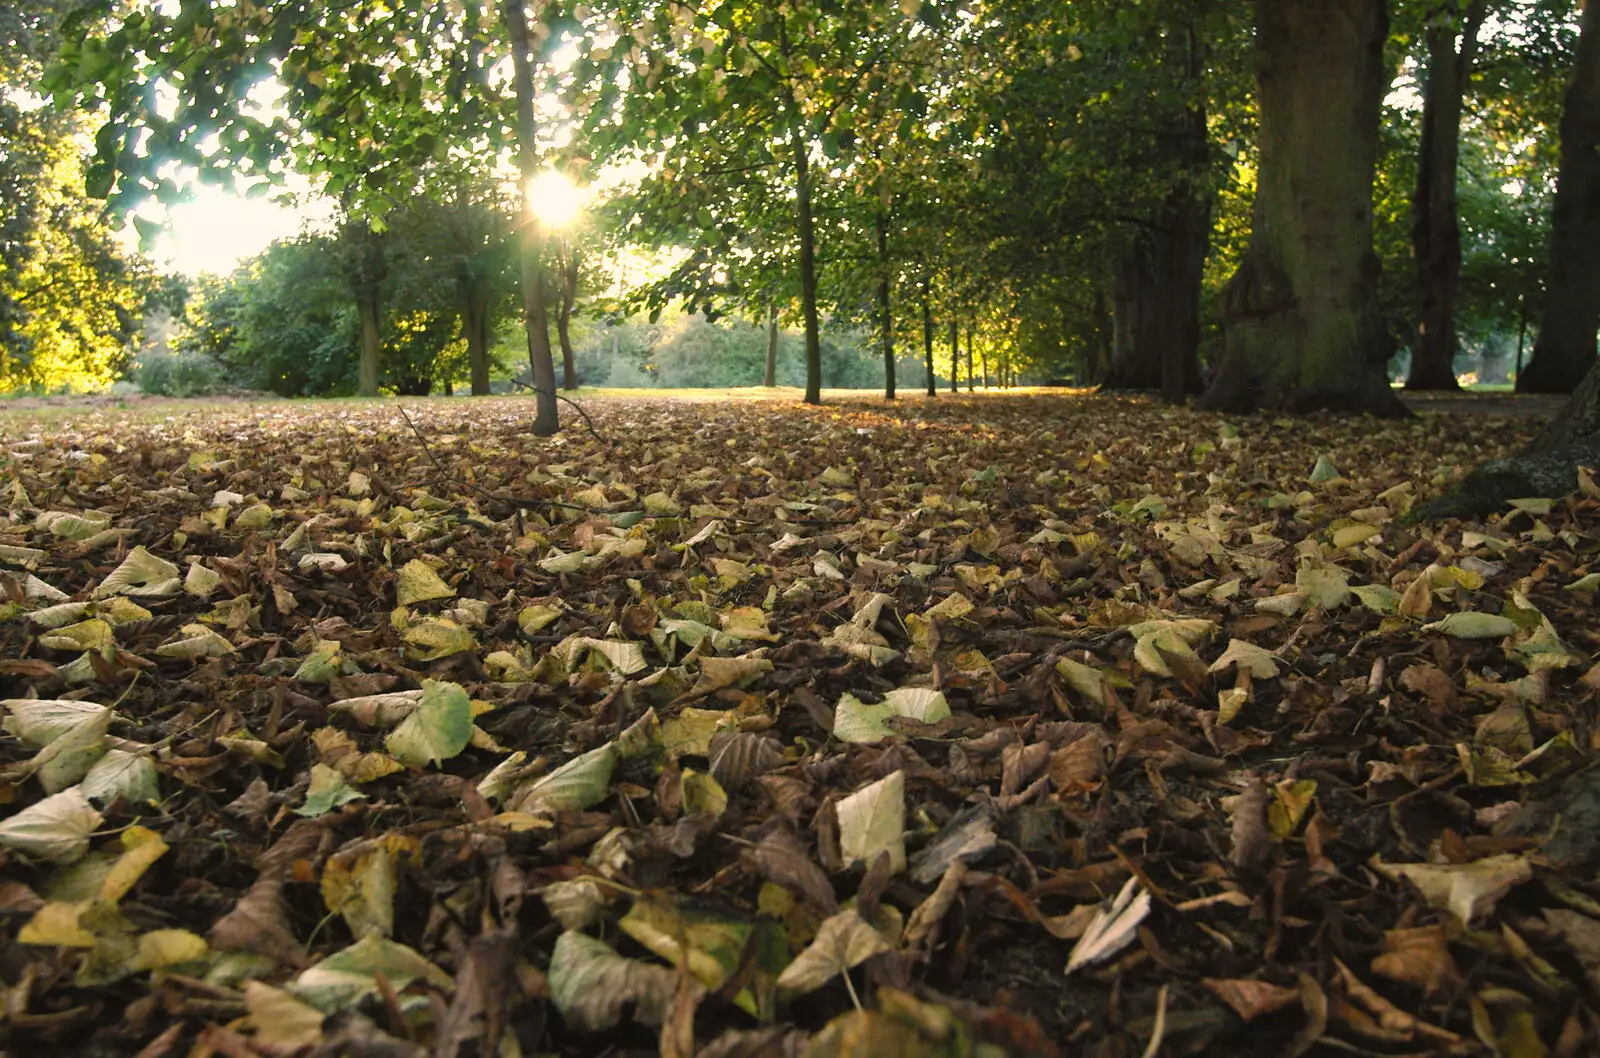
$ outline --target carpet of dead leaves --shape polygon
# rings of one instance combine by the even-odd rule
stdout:
[[[154,421],[98,415],[0,429],[0,1049],[11,1054],[187,1056],[848,1055],[1593,1054],[1600,1045],[1600,774],[1589,765],[1596,744],[1600,489],[1553,501],[1531,498],[1486,523],[1406,526],[1403,513],[1469,466],[1514,448],[1538,425],[1523,418],[1427,415],[1415,420],[1224,418],[1109,397],[1036,396],[830,405],[599,402],[556,439],[531,438],[522,401],[339,405],[227,409]]]

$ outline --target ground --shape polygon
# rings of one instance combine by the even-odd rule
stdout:
[[[14,1053],[212,1055],[517,1054],[1020,1054],[1593,1053],[1600,958],[1600,781],[1588,767],[1595,736],[1597,493],[1527,502],[1485,523],[1401,524],[1410,505],[1532,436],[1539,415],[1426,413],[1411,422],[1215,416],[1124,398],[1058,393],[797,405],[783,400],[596,399],[554,439],[530,438],[524,400],[204,404],[0,414],[0,695],[7,700],[0,786],[1,1046]]]

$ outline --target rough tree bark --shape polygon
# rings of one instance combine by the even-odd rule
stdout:
[[[1583,380],[1596,360],[1596,332],[1600,325],[1600,4],[1590,0],[1583,13],[1574,76],[1566,91],[1560,129],[1561,146],[1557,190],[1551,219],[1550,270],[1543,317],[1531,359],[1515,384],[1519,392],[1568,393]]]
[[[880,211],[875,216],[878,274],[876,291],[879,316],[879,333],[885,372],[885,382],[884,395],[886,400],[896,400],[896,371],[891,304],[891,284],[887,216]]]
[[[1488,0],[1473,0],[1458,22],[1459,3],[1454,0],[1431,11],[1426,34],[1428,57],[1417,184],[1414,200],[1413,249],[1416,262],[1420,320],[1406,386],[1410,390],[1459,390],[1453,364],[1458,348],[1455,311],[1461,268],[1461,242],[1457,190],[1462,102],[1476,53],[1478,33],[1487,12]]]
[[[531,184],[538,171],[537,127],[535,122],[532,56],[524,0],[504,0],[503,13],[512,47],[522,199],[521,233],[519,259],[522,296],[536,404],[532,433],[536,436],[551,436],[560,429],[554,367],[548,324],[542,258],[544,234],[529,201]]]
[[[1384,368],[1391,346],[1374,297],[1379,264],[1372,248],[1371,193],[1376,160],[1379,113],[1386,75],[1383,54],[1388,22],[1385,0],[1256,0],[1255,62],[1259,113],[1259,165],[1253,229],[1245,258],[1224,291],[1224,355],[1201,406],[1224,411],[1337,409],[1400,417],[1408,412],[1389,386]]]

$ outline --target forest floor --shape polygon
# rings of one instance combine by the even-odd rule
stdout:
[[[1523,444],[1538,422],[1522,415],[1424,415],[1412,421],[1213,416],[1122,397],[1038,395],[826,404],[597,400],[557,438],[531,439],[527,400],[216,406],[177,416],[0,417],[0,692],[7,717],[0,741],[0,1051],[94,1056],[937,1055],[1439,1054],[1588,1055],[1600,1040],[1600,797],[1596,591],[1600,586],[1600,488],[1557,501],[1529,499],[1486,523],[1403,526],[1401,514],[1474,464]]]

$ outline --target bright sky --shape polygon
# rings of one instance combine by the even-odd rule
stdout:
[[[270,197],[247,198],[221,187],[195,184],[189,200],[168,210],[152,202],[138,210],[143,217],[167,223],[150,252],[155,261],[191,278],[206,273],[225,275],[232,272],[241,262],[262,252],[274,240],[296,235],[307,220],[323,220],[321,213],[275,202]]]

